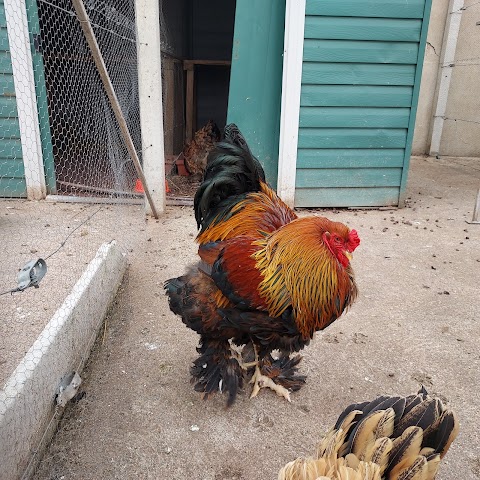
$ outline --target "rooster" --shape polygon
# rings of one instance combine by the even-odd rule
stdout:
[[[165,284],[171,310],[180,316],[185,324],[200,335],[199,357],[190,369],[196,389],[206,397],[217,391],[228,393],[227,406],[232,404],[245,376],[251,374],[252,398],[264,387],[268,387],[290,401],[290,391],[299,390],[306,378],[296,374],[301,355],[290,356],[308,345],[315,332],[323,329],[337,319],[355,299],[357,290],[350,262],[351,255],[360,242],[357,232],[340,223],[318,216],[299,218],[266,183],[263,169],[251,152],[244,138],[236,126],[232,124],[225,128],[225,139],[210,152],[203,181],[194,198],[195,217],[200,230],[197,238],[200,263],[190,269],[186,275],[168,280]],[[272,351],[280,352],[274,358]]]
[[[279,471],[278,480],[403,480],[433,480],[438,470],[440,462],[458,434],[459,426],[455,413],[444,406],[439,398],[431,398],[423,387],[417,394],[404,397],[392,397],[382,396],[372,401],[349,406],[339,417],[334,427],[327,433],[318,446],[315,458],[299,458],[289,463]]]

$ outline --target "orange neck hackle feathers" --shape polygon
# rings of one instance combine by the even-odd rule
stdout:
[[[270,316],[278,317],[291,305],[297,326],[304,338],[311,338],[316,330],[323,329],[341,315],[345,308],[351,304],[356,296],[356,288],[351,267],[345,267],[338,261],[321,238],[325,232],[336,232],[343,237],[348,236],[349,230],[345,225],[320,217],[307,217],[292,221],[267,237],[256,242],[261,248],[252,256],[256,261],[256,267],[261,271],[263,279],[259,286],[259,293],[265,299]]]
[[[200,232],[196,240],[200,245],[210,242],[220,241],[242,235],[247,235],[259,238],[263,236],[263,232],[271,233],[286,223],[297,218],[296,214],[286,205],[266,183],[260,181],[261,191],[249,193],[244,199],[234,203],[230,209],[215,218],[206,229]]]

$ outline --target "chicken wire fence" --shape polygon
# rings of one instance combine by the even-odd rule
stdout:
[[[85,360],[99,326],[125,271],[126,253],[132,258],[143,241],[145,218],[142,193],[137,175],[71,0],[7,0],[0,4],[0,218],[0,242],[3,247],[0,270],[0,441],[0,462],[3,472],[15,471],[20,475],[29,468],[20,460],[34,453],[49,427],[43,412],[58,403],[62,380],[67,387],[68,374],[78,369]],[[140,161],[142,157],[138,90],[135,9],[135,0],[85,0],[84,4]],[[38,259],[45,260],[47,271],[43,279],[43,265]]]

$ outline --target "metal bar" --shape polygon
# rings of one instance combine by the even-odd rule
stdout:
[[[467,223],[472,224],[480,224],[479,215],[480,217],[480,189],[479,189],[477,194],[476,201],[473,214],[472,221],[468,222],[467,220]]]
[[[72,0],[77,16],[93,56],[95,63],[116,118],[127,149],[132,159],[136,169],[138,177],[141,181],[154,218],[158,219],[158,214],[147,184],[147,182],[134,145],[124,117],[117,97],[110,78],[87,13],[82,0]]]

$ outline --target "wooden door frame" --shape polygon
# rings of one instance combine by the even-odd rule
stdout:
[[[293,209],[295,197],[296,168],[300,110],[301,82],[303,62],[304,33],[306,0],[286,0],[285,30],[282,87],[278,169],[277,192],[283,201]]]

